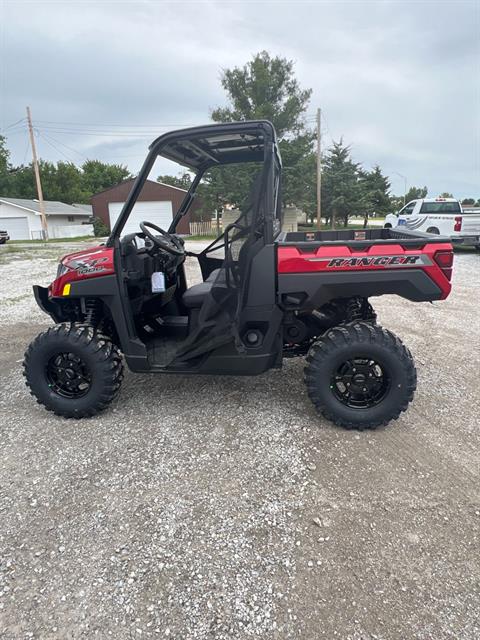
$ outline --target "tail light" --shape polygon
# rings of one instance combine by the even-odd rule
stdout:
[[[454,257],[453,250],[439,250],[434,255],[434,260],[440,268],[448,280],[450,281],[452,276],[453,261]]]
[[[456,218],[455,216],[454,232],[460,232],[462,228],[462,218],[461,216],[457,216]]]

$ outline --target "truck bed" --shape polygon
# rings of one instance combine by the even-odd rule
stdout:
[[[380,229],[289,232],[280,234],[276,241],[277,253],[278,295],[283,306],[301,311],[319,307],[333,299],[356,296],[369,297],[387,294],[395,294],[413,301],[429,301],[445,299],[450,294],[453,258],[453,248],[449,238],[418,232],[380,228]]]

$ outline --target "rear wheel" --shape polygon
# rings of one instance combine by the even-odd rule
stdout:
[[[440,234],[439,229],[435,227],[430,227],[427,229],[427,233],[438,235]]]
[[[356,322],[329,330],[323,337],[313,344],[307,356],[307,364],[305,368],[305,380],[309,396],[319,413],[336,424],[348,429],[373,429],[399,417],[400,413],[406,410],[416,388],[416,372],[411,353],[394,334],[378,326],[365,322]]]
[[[93,416],[107,407],[119,391],[123,377],[123,365],[119,350],[107,337],[97,332],[90,326],[74,324],[59,324],[36,337],[27,349],[24,361],[24,373],[30,393],[47,409],[60,416],[78,418]]]

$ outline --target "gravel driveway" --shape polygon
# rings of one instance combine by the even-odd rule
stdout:
[[[383,324],[400,335],[413,352],[418,368],[419,388],[410,410],[388,428],[362,433],[342,431],[315,415],[302,383],[303,360],[287,360],[283,369],[254,378],[187,377],[127,374],[121,395],[110,410],[91,420],[70,421],[55,417],[36,404],[24,387],[19,364],[27,344],[49,321],[36,307],[31,296],[31,283],[46,283],[53,278],[58,257],[73,247],[53,245],[47,249],[0,251],[0,555],[0,637],[5,639],[112,638],[236,639],[295,639],[472,640],[480,638],[479,382],[480,343],[479,302],[480,255],[457,254],[453,294],[445,303],[415,304],[391,296],[372,300]]]

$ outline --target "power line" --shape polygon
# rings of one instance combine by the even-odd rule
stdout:
[[[24,128],[26,127],[22,127],[14,130],[10,130],[5,132],[6,137],[10,136],[25,132],[25,131],[29,129]]]
[[[23,123],[27,119],[24,117],[19,120],[6,126],[7,127],[2,128],[2,131],[6,131],[11,128],[14,127],[20,123]]]
[[[115,132],[87,130],[58,129],[49,127],[42,126],[42,130],[52,132],[57,134],[72,135],[85,135],[107,137],[118,137],[141,138],[150,138],[158,136],[159,131],[151,132],[133,132],[129,133],[125,132]]]
[[[177,127],[189,127],[196,126],[195,124],[187,123],[161,124],[155,123],[151,124],[111,123],[74,122],[56,121],[40,120],[36,120],[36,123],[40,123],[58,125],[70,125],[92,127],[125,127],[126,129],[137,127],[143,128],[148,127],[154,128]]]
[[[64,157],[72,164],[76,164],[77,163],[68,156],[58,147],[47,139],[44,134],[43,134],[37,129],[35,129],[35,132],[53,148]]]
[[[21,164],[22,166],[25,165],[26,160],[28,151],[29,149],[30,143],[29,145],[28,135],[27,138],[27,143],[24,154],[23,159]]]
[[[83,154],[77,150],[56,139],[52,136],[51,135],[46,133],[42,130],[38,130],[41,135],[60,145],[68,150],[73,152],[77,154],[82,158],[87,161],[89,159]]]

